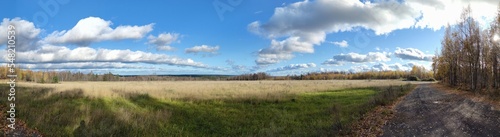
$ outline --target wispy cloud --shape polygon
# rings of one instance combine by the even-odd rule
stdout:
[[[336,42],[329,42],[332,44],[336,45],[340,47],[348,47],[349,45],[347,41],[343,40],[342,41]]]
[[[219,46],[211,46],[205,45],[201,45],[199,46],[195,46],[190,48],[186,48],[185,51],[185,53],[190,54],[190,53],[193,54],[203,53],[208,53],[208,55],[209,56],[217,55],[220,48]],[[203,55],[206,56],[207,56],[206,54]]]
[[[291,64],[286,66],[280,67],[273,69],[267,71],[269,72],[273,72],[286,71],[299,69],[312,68],[316,67],[316,64],[312,63],[309,63],[305,64]]]

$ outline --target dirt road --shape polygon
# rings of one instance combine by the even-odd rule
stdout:
[[[396,113],[394,118],[387,122],[383,129],[385,133],[381,136],[452,136],[456,137],[467,136],[478,136],[485,137],[489,136],[496,137],[500,136],[500,111],[492,106],[484,103],[474,102],[464,97],[453,94],[448,94],[442,91],[439,91],[428,84],[423,84],[418,86],[415,90],[405,97],[395,108]]]

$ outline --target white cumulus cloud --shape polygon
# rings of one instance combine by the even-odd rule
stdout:
[[[135,39],[141,39],[152,30],[153,24],[141,26],[119,26],[111,28],[112,23],[97,17],[89,17],[81,20],[70,30],[56,31],[48,34],[45,38],[41,38],[40,34],[43,30],[35,27],[33,23],[19,18],[9,19],[7,18],[3,19],[0,25],[0,37],[6,37],[8,25],[14,25],[16,33],[16,64],[34,69],[89,69],[93,68],[98,69],[143,69],[140,64],[162,64],[181,67],[185,66],[189,67],[223,71],[228,70],[227,68],[211,66],[193,60],[189,58],[183,58],[162,54],[140,51],[132,51],[128,49],[119,49],[91,48],[86,46],[94,42],[110,40]],[[157,49],[162,50],[170,50],[169,44],[179,41],[180,34],[174,33],[162,33],[157,36],[149,35],[147,44],[157,45]],[[219,47],[209,47],[201,46],[200,52],[205,52],[216,53]],[[3,60],[3,64],[7,60],[6,51],[0,50]],[[6,45],[8,39],[0,39],[0,46]],[[72,49],[66,45],[75,44],[79,46]]]
[[[17,52],[17,63],[30,63],[34,64],[43,63],[59,63],[82,62],[105,62],[128,63],[137,63],[160,64],[164,64],[176,66],[186,66],[198,68],[207,68],[212,69],[209,66],[200,62],[193,61],[195,60],[176,57],[163,54],[158,54],[140,51],[136,51],[115,49],[103,49],[101,48],[97,49],[86,47],[78,47],[74,49],[70,49],[66,47],[62,46],[45,45],[40,48],[36,50],[29,51],[23,52]]]
[[[419,50],[414,48],[407,48],[403,49],[398,47],[397,48],[394,53],[396,57],[407,60],[413,60],[428,61],[432,61],[432,59],[434,56],[435,55],[430,55],[426,54]]]
[[[272,39],[270,47],[260,50],[259,54],[287,54],[293,58],[293,52],[306,53],[314,53],[314,45],[318,45],[325,41],[326,34],[341,31],[349,31],[356,27],[362,27],[368,29],[374,30],[376,34],[386,34],[394,30],[400,29],[409,28],[415,23],[415,19],[420,13],[409,8],[407,4],[394,1],[382,1],[375,3],[346,0],[326,0],[308,1],[297,2],[283,7],[276,8],[271,18],[265,24],[258,21],[253,22],[248,25],[248,30],[256,34]],[[290,58],[265,58],[260,55],[256,61],[257,64],[276,63],[282,60],[292,59]],[[283,37],[286,39],[279,41],[275,39]]]
[[[136,39],[143,38],[145,35],[153,30],[153,25],[155,24],[151,24],[140,26],[129,26],[131,25],[123,26],[119,26],[115,28],[111,28],[112,22],[104,20],[98,17],[89,17],[80,20],[71,30],[56,31],[50,34],[43,40],[45,43],[56,44],[75,44],[81,46],[87,46],[92,43],[101,41],[110,40]]]
[[[15,29],[11,31],[15,31],[15,36],[16,44],[15,42],[16,47],[16,51],[23,51],[32,50],[37,48],[37,42],[39,39],[39,35],[42,30],[40,28],[36,28],[34,24],[31,22],[17,18],[12,19],[4,18],[1,23],[0,26],[0,45],[7,45],[8,26],[12,24],[15,28]]]
[[[180,34],[176,33],[162,33],[157,36],[149,35],[148,38],[148,44],[152,44],[155,45],[157,50],[160,51],[171,51],[175,49],[169,45],[172,44],[174,42],[179,42],[178,40],[180,36]]]
[[[490,23],[496,15],[499,2],[498,0],[428,0],[424,1],[420,0],[407,0],[408,5],[422,13],[421,18],[416,22],[415,27],[422,28],[430,28],[434,30],[438,30],[445,26],[449,23],[451,25],[456,24],[460,18],[460,14],[464,8],[470,5],[472,11],[472,15],[478,22],[479,20],[480,25],[484,27]]]
[[[403,64],[403,65],[399,63],[390,64],[382,63],[378,63],[374,65],[371,66],[371,67],[365,64],[356,66],[352,66],[351,69],[348,70],[351,72],[357,72],[376,71],[392,71],[396,70],[401,71],[411,71],[412,67],[415,66],[423,66],[428,70],[430,70],[430,66],[428,65],[420,64],[412,62],[408,62],[410,63]]]
[[[258,53],[258,58],[255,62],[259,65],[263,65],[274,64],[279,62],[283,60],[288,60],[293,58],[294,57],[293,52],[306,53],[313,53],[314,51],[313,47],[315,43],[318,44],[324,40],[324,35],[323,33],[320,37],[322,38],[315,38],[316,36],[315,34],[311,34],[309,35],[305,35],[302,37],[291,37],[285,40],[281,41],[273,40],[272,39],[270,48],[260,49]],[[311,41],[317,41],[312,43],[308,40],[310,39],[315,39]],[[309,39],[307,40],[303,39],[305,38]]]
[[[382,52],[370,52],[367,54],[365,54],[353,53],[352,52],[347,54],[342,54],[333,56],[333,60],[327,60],[330,61],[351,62],[355,63],[374,62],[379,62],[383,61],[386,62],[391,60],[390,56],[391,54],[392,53]]]
[[[462,9],[470,4],[475,18],[479,20],[480,24],[486,24],[494,18],[499,0],[431,0],[427,1],[415,0],[400,1],[396,0],[367,1],[347,0],[305,0],[280,7],[275,8],[274,13],[267,21],[254,21],[247,26],[248,31],[267,38],[271,40],[270,47],[258,50],[259,55],[255,62],[259,65],[264,65],[277,63],[284,60],[288,60],[293,58],[295,53],[314,53],[314,45],[319,45],[324,42],[327,34],[346,31],[359,30],[356,28],[362,28],[374,31],[376,35],[380,35],[387,34],[395,30],[414,28],[430,28],[436,30],[440,29],[448,23],[452,25],[459,19]],[[336,44],[343,45],[348,45],[341,42]]]
[[[378,63],[376,64],[371,66],[371,67],[365,64],[363,65],[356,66],[352,66],[351,69],[348,70],[351,72],[358,72],[375,71],[391,71],[395,70],[404,71],[408,71],[412,68],[405,65],[401,65],[400,63],[389,64],[383,63]]]
[[[42,63],[44,64],[38,63],[34,63],[20,64],[23,68],[32,69],[30,70],[50,69],[57,69],[61,70],[66,69],[72,70],[73,69],[138,69],[143,68],[136,65],[129,64],[116,62],[70,62],[66,63]]]

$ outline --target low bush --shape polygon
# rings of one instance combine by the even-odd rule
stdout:
[[[409,76],[407,79],[407,81],[420,81],[420,79],[416,76]]]
[[[436,79],[432,78],[428,78],[420,80],[423,81],[427,81],[432,82],[436,81]]]

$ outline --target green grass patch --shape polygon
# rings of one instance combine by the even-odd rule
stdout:
[[[154,98],[146,94],[128,94],[118,98],[92,98],[84,96],[82,91],[77,89],[69,91],[54,93],[52,89],[17,87],[16,106],[18,118],[24,120],[30,128],[36,128],[47,136],[332,136],[349,134],[349,127],[351,123],[359,119],[364,114],[378,105],[384,105],[388,104],[411,89],[411,85],[380,88],[359,88],[340,90],[309,93],[288,96],[274,100],[244,99],[185,100],[162,100]],[[6,92],[0,92],[0,101],[1,105],[6,105]],[[0,85],[0,90],[7,91],[8,85]]]

